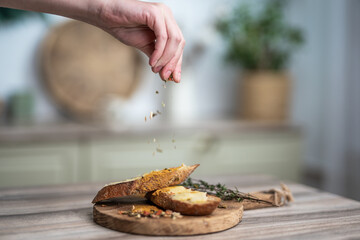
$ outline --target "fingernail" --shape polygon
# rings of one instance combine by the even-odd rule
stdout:
[[[162,68],[162,66],[157,66],[159,67],[155,67],[154,71],[157,72],[159,72]]]
[[[167,71],[164,76],[166,78],[164,79],[169,79],[170,75],[171,75],[171,71]]]

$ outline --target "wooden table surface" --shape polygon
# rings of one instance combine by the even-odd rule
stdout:
[[[178,239],[216,239],[220,240],[229,239],[287,239],[291,238],[298,239],[360,239],[360,202],[351,200],[299,184],[287,183],[294,194],[295,202],[285,207],[261,209],[245,211],[242,222],[234,228],[218,233],[188,237],[151,237],[122,233],[107,229],[97,225],[92,220],[92,207],[91,200],[103,184],[84,184],[44,187],[22,188],[0,189],[0,239]],[[241,191],[246,192],[269,189],[278,186],[278,181],[272,178],[264,176],[229,176],[225,177],[206,179],[215,183],[220,181],[229,186],[237,186]]]

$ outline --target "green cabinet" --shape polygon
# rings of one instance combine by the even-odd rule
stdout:
[[[79,150],[77,142],[69,142],[65,143],[46,143],[36,144],[36,143],[21,145],[0,145],[0,187],[23,186],[35,185],[54,184],[72,183],[78,180],[77,176],[78,168]]]
[[[194,172],[193,177],[241,174],[264,174],[273,175],[281,179],[299,180],[301,173],[302,151],[302,137],[299,131],[232,131],[228,132],[216,131],[185,131],[175,137],[176,142],[172,141],[172,133],[163,133],[154,141],[144,134],[128,134],[124,135],[118,134],[108,137],[99,135],[76,138],[70,141],[66,140],[28,142],[0,144],[0,187],[39,185],[58,184],[82,182],[103,182],[123,180],[156,169],[181,165],[183,163],[188,165],[198,163],[202,165]]]

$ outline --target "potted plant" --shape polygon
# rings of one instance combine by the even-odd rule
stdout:
[[[264,120],[277,121],[286,119],[288,111],[288,105],[290,98],[290,77],[286,70],[289,59],[294,50],[302,44],[304,40],[302,31],[298,28],[289,25],[284,18],[283,13],[284,2],[275,0],[273,1],[267,1],[261,10],[257,12],[251,10],[248,5],[242,5],[234,9],[232,13],[225,18],[217,20],[216,25],[217,29],[223,36],[226,41],[227,47],[226,59],[231,62],[241,66],[244,70],[242,76],[242,85],[240,96],[242,118],[250,120]]]

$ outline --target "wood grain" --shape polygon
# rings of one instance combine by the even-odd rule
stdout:
[[[230,228],[238,224],[241,220],[243,212],[243,207],[241,203],[232,201],[226,201],[227,208],[217,208],[211,215],[205,216],[185,216],[176,219],[166,218],[152,219],[154,218],[142,218],[138,219],[124,215],[118,214],[119,210],[130,211],[132,206],[148,204],[147,201],[142,198],[128,198],[125,200],[120,198],[116,203],[112,202],[105,204],[95,204],[93,208],[93,217],[95,222],[104,227],[123,232],[147,235],[168,236],[180,236],[204,234],[222,231]]]
[[[72,185],[26,188],[0,189],[0,239],[111,239],[153,239],[155,238],[118,232],[101,227],[93,222],[91,201],[102,184],[78,184]],[[192,239],[196,240],[205,239],[215,240],[240,239],[360,239],[360,203],[355,201],[299,184],[285,182],[293,192],[296,201],[289,205],[278,208],[269,208],[245,211],[241,223],[231,229],[214,234],[184,237],[180,239]],[[256,175],[258,176],[221,176],[203,180],[214,183],[221,182],[229,186],[237,186],[242,192],[254,192],[273,188],[279,186],[279,181],[270,177]],[[179,240],[179,237],[159,237],[155,239],[170,239]]]

